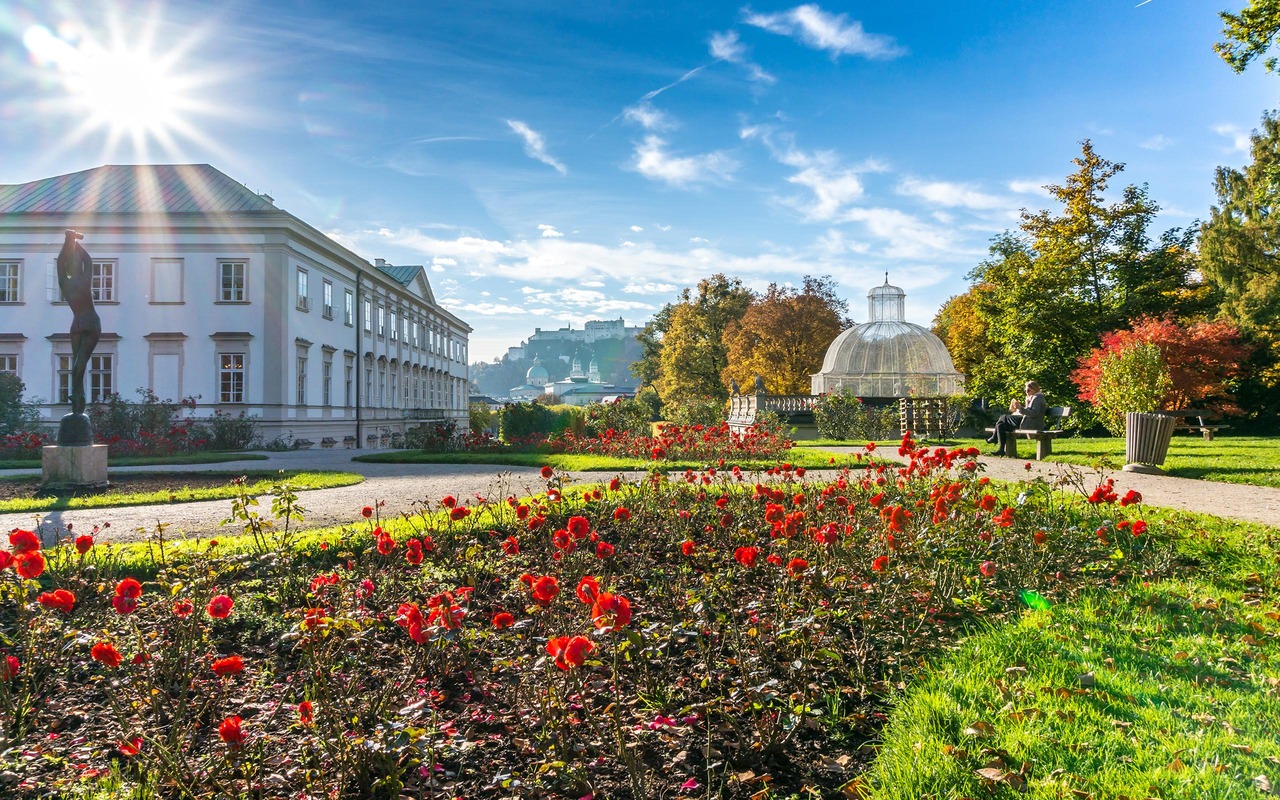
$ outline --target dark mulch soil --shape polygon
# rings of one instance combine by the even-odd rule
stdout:
[[[180,497],[184,490],[222,487],[227,485],[232,476],[226,475],[206,475],[198,473],[166,474],[146,474],[114,473],[109,476],[111,487],[104,494],[133,494],[158,491],[167,491]],[[0,501],[41,497],[42,477],[31,477],[0,480]]]

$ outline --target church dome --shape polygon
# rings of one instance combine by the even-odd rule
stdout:
[[[546,369],[540,363],[539,359],[535,357],[534,363],[529,369],[526,374],[526,384],[532,386],[545,386],[549,379],[549,375]]]
[[[950,355],[942,341],[928,329],[904,320],[904,290],[889,284],[887,274],[885,283],[868,292],[869,321],[842,332],[827,349],[821,372],[810,377],[813,395],[844,391],[864,398],[939,397],[958,395],[963,392],[964,376],[956,371]]]

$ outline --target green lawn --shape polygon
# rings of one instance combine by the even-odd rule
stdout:
[[[668,461],[656,462],[645,459],[634,459],[595,455],[550,454],[522,452],[466,453],[435,453],[405,450],[358,456],[352,460],[369,463],[441,464],[476,464],[539,467],[549,465],[557,469],[574,472],[647,470],[654,468],[670,470],[701,469],[713,464],[703,461]],[[809,448],[792,448],[784,462],[807,468],[832,468],[852,463],[851,456]],[[778,465],[779,461],[739,461],[725,460],[725,466],[737,465],[744,469],[766,469]]]
[[[1072,604],[1028,612],[1011,624],[975,634],[954,653],[935,664],[896,701],[871,770],[849,796],[887,798],[1015,796],[1024,789],[1031,798],[1197,797],[1254,798],[1270,792],[1262,787],[1280,783],[1280,609],[1278,602],[1280,529],[1227,522],[1210,517],[1153,513],[1147,519],[1169,518],[1183,558],[1196,565],[1194,577],[1147,585],[1137,582]]]
[[[239,489],[231,485],[231,481],[241,476],[249,478],[248,494],[259,495],[269,492],[273,484],[282,479],[287,480],[295,491],[300,491],[348,486],[362,482],[365,478],[357,473],[327,471],[319,472],[279,472],[266,470],[198,474],[223,476],[227,485],[215,487],[177,488],[172,491],[158,491],[131,493],[111,491],[91,496],[26,498],[0,501],[0,513],[7,513],[31,511],[40,512],[70,509],[102,508],[147,505],[163,505],[196,501],[226,499],[237,496]],[[17,478],[0,478],[0,481],[26,480]],[[151,475],[156,473],[130,473],[130,475]],[[175,477],[175,483],[181,483],[181,477]]]
[[[257,453],[218,452],[220,453],[202,453],[162,456],[110,457],[109,464],[114,467],[133,466],[155,466],[224,463],[233,461],[256,460],[266,460],[268,456]],[[26,460],[14,459],[0,460],[0,470],[41,468],[41,460],[38,458]]]
[[[1213,441],[1205,441],[1198,433],[1194,435],[1176,434],[1170,445],[1167,458],[1162,468],[1172,476],[1240,484],[1280,487],[1280,438],[1248,436],[1217,436]],[[1118,468],[1124,464],[1125,442],[1123,438],[1058,438],[1053,445],[1053,454],[1048,461],[1088,466],[1105,458]],[[989,448],[981,439],[971,439],[961,443]],[[1032,443],[1021,441],[1020,448],[1025,454]]]

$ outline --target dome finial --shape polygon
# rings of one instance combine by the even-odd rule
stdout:
[[[885,276],[885,280],[884,285],[889,285],[889,273],[886,269]]]

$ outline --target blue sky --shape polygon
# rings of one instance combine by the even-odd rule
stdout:
[[[1163,211],[1158,227],[1182,226],[1208,214],[1215,166],[1244,164],[1248,133],[1275,100],[1280,81],[1258,69],[1237,77],[1213,52],[1220,3],[1189,0],[1035,2],[795,3],[483,2],[123,2],[10,0],[0,13],[0,183],[22,182],[110,163],[210,163],[368,258],[426,265],[439,300],[473,325],[472,358],[492,358],[533,330],[619,316],[640,324],[684,287],[716,271],[736,275],[755,288],[826,273],[836,278],[858,321],[865,320],[865,294],[885,273],[907,290],[908,319],[927,325],[946,298],[966,289],[965,274],[984,256],[991,236],[1015,226],[1019,209],[1048,207],[1042,185],[1063,180],[1086,137],[1105,158],[1128,164],[1121,183],[1146,183]]]

